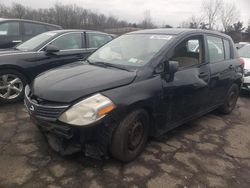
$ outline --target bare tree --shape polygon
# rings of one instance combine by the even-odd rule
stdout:
[[[13,12],[12,13],[15,18],[24,18],[26,13],[26,7],[22,6],[24,5],[18,4],[16,4],[16,3],[12,5],[12,10]]]
[[[205,18],[207,21],[208,25],[208,29],[214,29],[216,24],[218,20],[219,14],[220,16],[220,11],[222,7],[222,1],[220,0],[203,0],[202,9],[204,13]]]
[[[144,13],[144,18],[140,24],[140,28],[141,27],[146,29],[153,28],[155,27],[153,23],[151,18],[151,14],[149,10],[146,10]]]
[[[231,3],[227,2],[227,3],[224,2],[222,7],[221,14],[221,20],[224,30],[224,32],[228,32],[228,29],[229,31],[231,25],[236,22],[238,17],[239,17],[239,12],[235,4],[236,3],[229,2]]]

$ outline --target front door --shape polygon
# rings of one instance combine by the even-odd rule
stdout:
[[[80,60],[84,59],[85,57],[89,55],[89,51],[85,48],[85,42],[83,34],[80,32],[73,32],[75,33],[70,33],[62,35],[48,45],[53,45],[57,47],[60,51],[55,53],[47,53],[45,50],[46,46],[42,51],[37,52],[36,59],[32,61],[37,64],[36,65],[34,72],[34,74],[38,74],[46,70],[56,67],[60,66]]]
[[[209,88],[210,74],[210,70],[209,65],[205,61],[204,50],[205,52],[204,43],[204,35],[195,35],[185,39],[175,47],[174,52],[169,61],[177,61],[179,64],[179,70],[175,74],[172,80],[162,79],[163,83],[164,96],[163,96],[165,108],[166,121],[167,125],[175,124],[186,120],[197,114],[201,113],[205,111],[207,107],[207,96]]]

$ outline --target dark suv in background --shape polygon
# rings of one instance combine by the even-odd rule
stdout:
[[[54,25],[46,23],[29,20],[17,19],[8,19],[0,18],[0,49],[3,48],[10,48],[15,46],[19,43],[23,42],[41,33],[48,31],[62,29],[62,27],[57,25]]]
[[[34,79],[30,86],[26,86],[25,93],[25,103],[32,119],[41,129],[47,137],[51,147],[62,154],[68,154],[78,151],[85,151],[87,155],[96,156],[105,156],[109,152],[116,158],[122,161],[131,161],[142,152],[145,146],[148,136],[158,136],[186,122],[203,115],[218,108],[222,113],[228,114],[234,109],[242,84],[243,66],[232,40],[229,36],[216,32],[201,30],[177,29],[156,29],[154,30],[143,30],[126,34],[115,39],[98,49],[83,62],[74,63],[45,72]]]

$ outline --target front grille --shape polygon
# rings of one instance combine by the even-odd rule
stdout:
[[[54,103],[40,99],[34,96],[31,92],[28,86],[26,86],[25,91],[25,104],[30,115],[37,118],[44,120],[51,121],[56,121],[63,112],[67,109],[69,105],[65,105]]]
[[[36,116],[41,117],[48,118],[57,119],[63,112],[66,108],[64,107],[51,107],[53,106],[49,107],[37,106],[34,108],[36,109],[35,113],[36,111]]]

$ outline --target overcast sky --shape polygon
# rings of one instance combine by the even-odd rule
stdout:
[[[53,6],[57,2],[64,4],[75,4],[82,7],[101,13],[108,15],[116,16],[117,18],[126,20],[130,22],[139,22],[143,17],[144,12],[149,9],[152,19],[158,26],[162,26],[164,24],[169,24],[173,26],[179,26],[180,23],[193,15],[200,16],[200,13],[202,0],[0,0],[0,2],[9,5],[13,2],[21,3],[21,4],[35,8],[47,8]],[[230,2],[235,2],[240,12],[240,17],[238,18],[246,24],[250,21],[250,0],[224,0]]]

